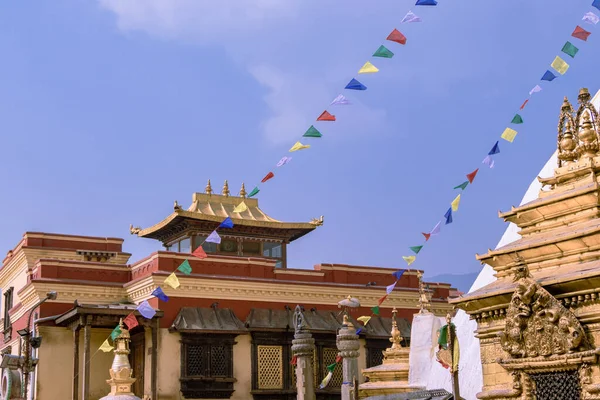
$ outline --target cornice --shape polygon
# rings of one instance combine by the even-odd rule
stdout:
[[[71,235],[54,233],[34,232],[27,232],[23,235],[26,238],[53,239],[67,241],[77,241],[91,243],[99,243],[122,244],[125,240],[121,238],[100,237],[90,236]]]
[[[27,258],[22,250],[14,253],[10,260],[0,269],[0,288],[5,288],[8,282],[14,280],[17,275],[23,272],[27,272],[28,268]],[[19,290],[16,287],[15,290]]]

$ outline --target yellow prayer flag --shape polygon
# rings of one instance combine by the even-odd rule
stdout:
[[[167,285],[173,288],[173,289],[177,289],[180,285],[180,283],[177,277],[174,272],[166,278],[164,282]]]
[[[295,143],[289,151],[290,152],[294,152],[299,150],[306,149],[310,148],[310,145],[304,145],[300,142],[299,141]]]
[[[563,59],[558,56],[557,55],[551,65],[552,68],[562,75],[566,73],[569,67],[569,64],[564,61]]]
[[[370,73],[375,73],[379,71],[379,69],[373,65],[373,64],[368,61],[367,61],[358,72],[359,74]]]
[[[416,260],[416,256],[403,256],[402,258],[406,261],[409,266]]]
[[[113,350],[113,347],[109,342],[107,338],[100,347],[99,350],[100,350],[104,352],[109,352]]]
[[[502,132],[501,138],[507,141],[512,143],[514,140],[518,132],[510,128],[506,128],[503,133]]]
[[[456,212],[458,210],[461,197],[461,196],[459,193],[456,198],[452,201],[451,205],[452,209],[452,211]]]
[[[365,326],[366,326],[369,321],[370,321],[371,317],[372,316],[362,316],[356,319],[358,320],[356,321],[363,322]]]
[[[246,211],[248,208],[244,201],[234,208],[233,212],[236,213],[240,213]]]

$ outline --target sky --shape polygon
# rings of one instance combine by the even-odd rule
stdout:
[[[482,268],[474,257],[495,246],[507,225],[496,214],[518,204],[529,184],[555,150],[558,116],[564,95],[575,103],[579,87],[600,90],[598,28],[580,21],[584,13],[593,10],[591,0],[477,1],[440,0],[437,7],[414,7],[414,0],[343,1],[281,0],[24,0],[0,3],[0,130],[2,137],[0,217],[0,252],[13,248],[26,230],[125,238],[124,250],[133,254],[132,262],[162,247],[156,241],[130,236],[129,225],[149,227],[172,213],[174,199],[187,209],[194,191],[202,192],[208,178],[218,192],[226,178],[236,195],[243,181],[249,191],[277,162],[312,123],[324,137],[310,140],[311,148],[292,154],[293,160],[264,185],[258,197],[261,210],[281,221],[304,222],[324,214],[325,224],[288,247],[288,268],[311,268],[319,262],[402,268],[409,246],[423,244],[421,232],[431,230],[447,210],[466,174],[481,167],[474,184],[466,189],[453,223],[442,227],[442,233],[428,242],[412,267],[426,270],[426,275],[474,273]],[[520,113],[525,121],[512,145],[502,140],[494,169],[480,164],[531,90],[539,82],[543,88]],[[538,81],[559,53],[572,65],[566,74],[549,83]],[[593,32],[586,43],[569,37],[577,23]],[[384,40],[395,27],[409,38],[405,46]],[[396,54],[392,59],[377,59],[370,56],[382,43]],[[581,49],[574,59],[559,52],[567,39]],[[370,59],[381,71],[375,74],[356,76],[359,68]],[[369,88],[362,92],[342,90],[353,76]],[[332,99],[343,92],[354,105],[327,108]],[[424,20],[420,23],[399,24],[410,8]],[[325,108],[338,117],[336,122],[314,123]]]

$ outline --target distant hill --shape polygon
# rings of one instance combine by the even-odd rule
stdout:
[[[474,273],[462,274],[443,274],[432,276],[425,276],[424,279],[430,282],[440,282],[449,283],[457,289],[466,293],[470,288],[473,283],[477,277],[479,273],[475,272]]]

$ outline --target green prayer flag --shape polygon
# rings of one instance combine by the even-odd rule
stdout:
[[[259,193],[260,190],[259,189],[257,185],[249,194],[248,197],[250,198],[254,196]]]
[[[322,135],[315,127],[311,125],[311,127],[307,130],[303,136],[304,137],[313,137],[317,138],[322,137]]]
[[[187,259],[183,261],[177,269],[181,272],[187,275],[191,274],[192,270],[191,265],[190,265],[188,260]]]
[[[121,334],[121,331],[120,326],[116,326],[112,332],[111,332],[110,336],[113,341]]]
[[[448,343],[448,325],[443,325],[438,331],[439,334],[438,339],[438,344],[444,348],[445,349],[447,349]],[[455,328],[455,324],[451,323],[452,328]]]
[[[408,247],[416,254],[418,254],[422,248],[423,246],[421,245],[419,246],[414,246]]]
[[[380,315],[379,306],[375,306],[371,308],[371,310],[373,313],[373,314],[378,316]]]
[[[522,124],[523,122],[523,121],[522,117],[518,114],[516,114],[513,118],[511,122],[511,123],[516,124]]]
[[[335,363],[328,365],[326,368],[329,372],[333,373],[335,369],[337,364]]]
[[[375,57],[392,58],[394,55],[395,54],[385,47],[386,46],[381,45],[373,55]]]
[[[567,41],[563,47],[561,51],[570,56],[571,56],[573,59],[579,50],[578,48],[568,41]]]
[[[465,190],[469,183],[470,182],[466,181],[461,184],[455,187],[454,188],[454,189],[458,189],[459,188],[463,190]]]

